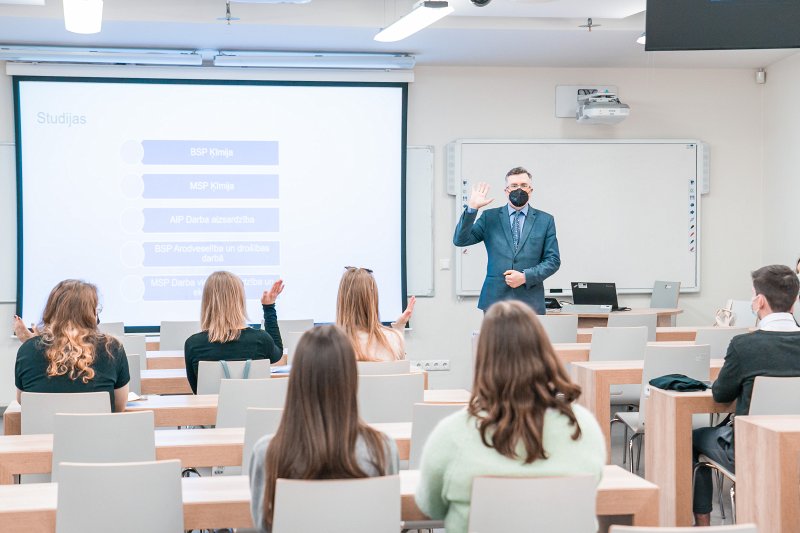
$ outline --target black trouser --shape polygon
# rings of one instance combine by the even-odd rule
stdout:
[[[734,453],[733,428],[727,425],[719,427],[706,427],[693,430],[692,438],[693,442],[693,457],[694,465],[697,464],[699,455],[702,454],[715,461],[733,473],[734,469]],[[713,486],[710,468],[701,468],[697,471],[694,483],[693,512],[697,514],[708,514],[712,511]]]

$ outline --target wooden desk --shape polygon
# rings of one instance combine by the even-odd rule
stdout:
[[[184,350],[173,350],[171,351],[148,351],[146,355],[148,370],[163,369],[170,369],[185,368]]]
[[[241,475],[182,479],[184,514],[184,529],[207,529],[228,527],[239,528],[253,527],[250,512],[250,490],[248,476]],[[658,487],[616,466],[606,466],[597,493],[597,515],[632,515],[634,526],[656,525],[658,513]],[[57,497],[57,483],[0,486],[0,531],[24,531],[28,533],[51,533],[55,531],[55,517]],[[414,497],[419,480],[419,471],[400,471],[401,518],[405,521],[426,519],[415,504]]]
[[[714,402],[710,390],[702,392],[684,392],[668,391],[652,388],[648,401],[645,451],[646,479],[658,485],[661,490],[660,503],[660,526],[692,526],[692,415],[700,413],[733,412],[736,403],[720,404]],[[737,447],[740,445],[737,429]]]
[[[741,523],[748,522],[756,523],[760,533],[795,533],[800,525],[800,416],[785,415],[781,416],[740,416],[735,418],[735,429],[736,501],[737,521]]]
[[[554,343],[553,346],[557,355],[563,364],[570,364],[576,362],[580,362],[589,361],[589,355],[591,346],[591,342],[585,343],[579,342],[577,343]],[[690,345],[694,343],[687,341],[659,341],[657,342],[649,342],[648,346],[679,345]]]
[[[673,319],[679,314],[683,312],[681,308],[635,308],[628,311],[620,312],[626,315],[642,315],[657,314],[657,326],[665,327],[673,325]],[[578,328],[605,327],[607,324],[609,313],[577,313],[578,317]],[[547,314],[574,314],[561,311],[552,312],[548,310]]]
[[[610,385],[641,384],[642,380],[643,361],[634,361],[600,362],[577,362],[572,364],[572,378],[583,390],[577,402],[594,413],[604,434],[607,453],[610,455],[611,448],[610,443]],[[716,379],[724,359],[711,359],[710,376],[712,380]],[[648,438],[648,443],[653,439]]]
[[[155,430],[156,460],[178,459],[184,467],[241,466],[244,441],[244,428],[211,428],[207,429]],[[12,484],[14,475],[46,473],[51,473],[53,437],[50,433],[37,435],[14,435],[0,437],[0,484]],[[370,426],[384,433],[396,442],[399,458],[406,461],[409,457],[410,449],[411,423],[377,423]]]
[[[698,328],[695,326],[669,327],[656,327],[656,342],[675,341],[679,341],[694,342]],[[591,341],[593,328],[578,328],[577,343],[590,343]]]
[[[127,403],[126,411],[132,411],[153,410],[156,427],[169,427],[201,425],[206,426],[215,425],[216,418],[218,395],[177,395],[163,396],[151,395],[140,401]],[[468,390],[461,389],[424,390],[424,403],[466,404],[471,396]],[[20,405],[16,402],[11,402],[4,415],[4,429],[6,435],[19,435],[21,430]]]

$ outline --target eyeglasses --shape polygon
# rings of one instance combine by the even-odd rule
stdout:
[[[373,274],[373,270],[372,270],[368,268],[359,267],[349,266],[345,266],[344,269],[349,271],[352,270],[360,270],[358,269],[364,270],[370,274]]]
[[[98,304],[98,305],[96,308],[96,314],[99,315],[103,310],[103,306],[102,304]]]
[[[531,190],[532,188],[530,185],[526,184],[509,184],[506,188],[506,190],[511,191],[519,189],[527,190]]]

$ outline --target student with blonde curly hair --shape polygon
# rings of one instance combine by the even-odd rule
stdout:
[[[60,282],[52,290],[48,298],[40,325],[32,332],[28,331],[19,317],[15,317],[14,328],[16,334],[23,342],[17,353],[15,369],[15,380],[18,402],[22,392],[71,393],[108,391],[112,410],[119,412],[125,410],[128,395],[129,371],[126,355],[121,343],[111,335],[105,335],[98,330],[98,292],[94,285],[79,280],[69,279]]]

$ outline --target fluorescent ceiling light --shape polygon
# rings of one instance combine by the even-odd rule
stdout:
[[[642,33],[636,40],[637,43],[642,45],[646,44],[646,32],[642,32]]]
[[[321,52],[279,52],[257,51],[219,51],[214,60],[214,66],[249,67],[283,68],[357,69],[384,70],[411,70],[416,62],[414,56],[403,54],[363,53]]]
[[[202,65],[202,55],[192,50],[136,49],[60,47],[18,46],[0,44],[0,60],[30,62],[113,64],[177,65],[196,66]]]
[[[430,0],[424,0],[417,3],[410,13],[399,19],[389,26],[378,33],[374,38],[376,41],[385,42],[394,42],[402,40],[432,24],[455,10],[449,6],[448,1]]]
[[[103,0],[63,0],[63,4],[65,27],[70,32],[82,34],[92,34],[100,32],[102,23]]]

